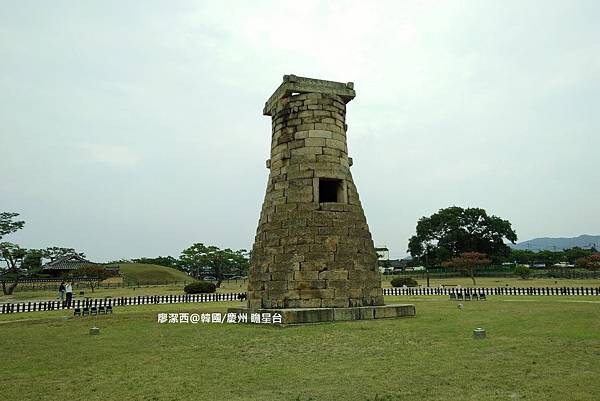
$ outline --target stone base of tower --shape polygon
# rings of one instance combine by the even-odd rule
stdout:
[[[302,308],[268,309],[251,309],[243,307],[228,308],[228,313],[243,314],[249,315],[253,313],[262,315],[266,313],[272,318],[276,314],[281,315],[281,325],[292,325],[312,323],[319,323],[339,321],[369,320],[387,318],[412,317],[416,316],[416,310],[414,305],[410,304],[394,304],[390,305],[338,308]],[[248,324],[252,320],[248,317]]]

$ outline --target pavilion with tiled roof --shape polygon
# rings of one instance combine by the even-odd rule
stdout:
[[[93,265],[103,265],[88,260],[81,256],[76,254],[73,254],[60,257],[47,263],[42,266],[42,272],[50,275],[53,277],[63,277],[76,270],[83,267]],[[118,268],[116,272],[118,274]],[[107,270],[111,270],[110,268]]]

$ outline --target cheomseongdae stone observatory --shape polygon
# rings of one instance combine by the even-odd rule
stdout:
[[[374,246],[351,172],[352,158],[348,157],[347,141],[346,106],[355,96],[354,83],[342,83],[285,74],[283,81],[266,103],[263,114],[272,118],[272,133],[270,159],[265,162],[270,173],[252,253],[248,290],[248,309],[254,312],[264,311],[282,314],[284,324],[305,323],[340,320],[355,320],[407,316],[415,316],[414,305],[384,305],[381,283]]]

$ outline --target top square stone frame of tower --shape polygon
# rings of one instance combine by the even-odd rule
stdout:
[[[271,116],[273,112],[275,104],[281,99],[295,93],[321,93],[335,95],[339,96],[346,104],[355,97],[354,85],[353,82],[343,83],[332,81],[322,80],[298,76],[290,74],[283,76],[283,82],[267,101],[263,110],[263,114]]]

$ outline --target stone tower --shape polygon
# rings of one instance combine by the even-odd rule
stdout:
[[[266,103],[263,114],[272,117],[271,156],[267,163],[270,173],[252,253],[248,292],[248,305],[249,309],[302,308],[339,308],[383,305],[381,284],[373,242],[350,170],[352,159],[348,157],[346,134],[346,104],[356,96],[352,83],[342,83],[285,75],[283,82]]]

